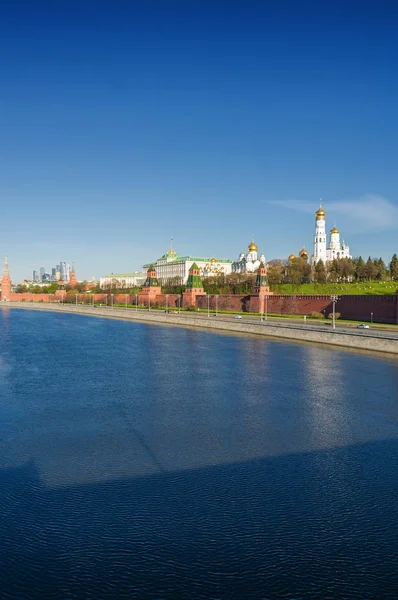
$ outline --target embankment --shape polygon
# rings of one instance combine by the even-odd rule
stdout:
[[[1,309],[14,308],[25,310],[40,310],[73,313],[89,316],[93,316],[143,322],[148,323],[200,328],[217,331],[228,331],[241,334],[260,335],[266,337],[289,339],[298,342],[320,343],[354,349],[393,354],[398,354],[398,339],[387,332],[383,334],[370,332],[356,332],[324,331],[302,326],[285,325],[256,322],[258,323],[221,319],[209,319],[195,315],[165,313],[158,311],[149,312],[131,309],[112,308],[102,308],[83,306],[32,303],[26,304],[7,302],[0,305]]]

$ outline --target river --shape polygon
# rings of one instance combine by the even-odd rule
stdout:
[[[3,600],[130,599],[147,600],[242,599],[354,599],[397,598],[398,581],[398,360],[270,340],[66,314],[4,309],[0,311],[0,595]]]

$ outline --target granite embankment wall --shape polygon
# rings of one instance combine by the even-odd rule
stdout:
[[[340,313],[342,319],[349,319],[388,323],[398,323],[398,293],[394,295],[374,295],[364,296],[346,295],[340,296],[336,304],[336,312]],[[312,312],[319,312],[327,316],[332,312],[332,304],[329,295],[272,295],[266,300],[267,307],[266,311],[271,314],[278,314],[307,315]],[[257,299],[251,300],[250,295],[212,295],[208,296],[204,295],[196,297],[196,307],[206,310],[209,302],[210,310],[220,310],[240,312],[256,312]],[[94,303],[111,304],[136,304],[136,294],[104,294],[77,294],[78,303],[90,304],[94,299]],[[42,302],[47,303],[59,300],[63,297],[65,302],[75,303],[76,295],[60,291],[55,294],[37,294],[25,293],[21,294],[11,293],[11,300],[15,302]],[[168,308],[178,307],[179,298],[178,294],[168,294],[167,299]],[[166,306],[166,294],[159,294],[151,302],[151,306]],[[139,304],[148,305],[148,301],[141,298]]]
[[[50,304],[28,304],[8,302],[0,305],[2,309],[10,308],[64,312],[100,317],[120,319],[155,324],[163,324],[186,327],[202,328],[207,330],[231,332],[235,333],[260,335],[266,337],[287,339],[293,341],[326,344],[346,348],[393,354],[398,355],[398,338],[389,338],[389,333],[374,335],[370,333],[364,335],[356,332],[342,333],[335,331],[323,331],[297,326],[285,325],[274,325],[267,323],[253,323],[223,319],[209,319],[187,315],[167,314],[161,311],[150,312],[130,309],[126,310],[119,308],[94,308],[87,306],[81,306]]]

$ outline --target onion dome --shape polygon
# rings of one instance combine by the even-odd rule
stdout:
[[[299,256],[302,257],[308,257],[309,255],[308,251],[304,248],[301,248],[303,249],[299,252]]]
[[[256,252],[258,251],[258,247],[255,243],[253,239],[250,245],[248,247],[248,251],[251,252]]]
[[[334,226],[333,229],[330,230],[330,234],[338,234],[340,233],[338,229],[337,230],[336,226]]]
[[[320,205],[319,209],[316,211],[315,216],[316,214],[316,219],[319,220],[324,219],[326,214],[322,207],[322,205]]]
[[[292,253],[289,257],[289,261],[291,261],[295,259],[297,257],[293,254]]]

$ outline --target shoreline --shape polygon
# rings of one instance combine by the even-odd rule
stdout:
[[[332,346],[336,348],[367,351],[393,355],[398,355],[398,338],[389,337],[387,331],[385,336],[379,333],[375,334],[351,332],[327,331],[306,328],[302,326],[274,324],[268,322],[258,323],[222,319],[209,319],[192,315],[167,313],[159,311],[144,312],[139,310],[118,308],[97,308],[99,307],[52,304],[4,302],[0,304],[2,309],[13,308],[24,310],[38,310],[50,312],[60,312],[90,316],[155,324],[201,329],[216,332],[226,332],[259,336],[267,338],[293,341],[299,343],[312,343]]]

